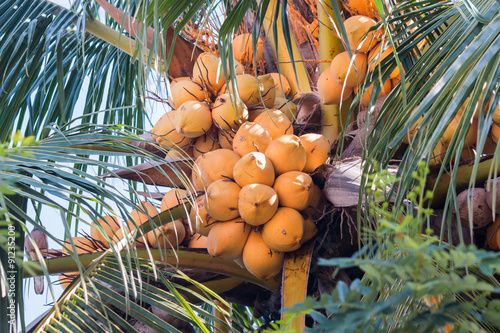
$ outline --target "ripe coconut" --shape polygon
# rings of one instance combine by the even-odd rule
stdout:
[[[198,157],[195,161],[192,168],[191,177],[192,185],[195,192],[205,192],[207,186],[209,185],[203,180],[202,175],[201,169],[200,166],[202,157],[203,158],[204,154]]]
[[[242,256],[244,246],[250,233],[251,227],[244,222],[244,220],[238,217],[226,222],[222,222],[218,223],[210,230],[207,241],[207,250],[212,256],[224,259],[234,259]]]
[[[96,240],[101,242],[104,246],[109,248],[109,243],[107,239],[112,239],[115,233],[120,227],[120,223],[117,217],[108,215],[102,217],[97,219],[97,224],[103,229],[101,233],[101,229],[96,226],[96,223],[92,222],[92,226],[90,232],[91,237]]]
[[[486,191],[482,188],[475,188],[470,191],[467,189],[461,192],[457,197],[457,202],[459,209],[459,214],[462,226],[469,227],[471,221],[473,228],[481,228],[491,223],[492,221],[492,209],[488,206],[486,196]],[[469,204],[471,205],[472,213],[472,221],[469,220]]]
[[[272,218],[263,226],[262,231],[263,239],[268,246],[275,251],[286,252],[294,251],[300,248],[302,239],[304,234],[304,220],[301,214],[297,210],[287,207],[280,207]]]
[[[258,184],[249,184],[241,188],[238,199],[238,204],[239,214],[245,221],[247,223],[254,226],[258,226],[263,224],[270,220],[271,218],[276,212],[278,208],[278,197],[274,189],[268,185]]]
[[[175,116],[176,112],[175,110],[165,114],[157,121],[152,130],[152,136],[155,141],[170,148],[181,149],[187,148],[191,141],[191,138],[188,138],[179,133],[175,129]]]
[[[252,228],[245,245],[242,256],[244,267],[251,273],[260,279],[267,280],[277,275],[282,269],[284,261],[284,253],[273,250],[265,243],[261,231],[257,228]]]
[[[269,145],[272,141],[272,138],[266,129],[264,129],[261,125],[248,121],[242,124],[236,133],[233,140],[233,149],[239,156],[243,156],[250,152],[265,152]]]
[[[188,101],[179,106],[179,107],[176,111],[174,120],[175,122],[175,128],[177,132],[186,137],[191,138],[196,138],[208,132],[212,125],[212,117],[210,109],[206,103],[197,101]]]
[[[219,91],[225,83],[225,79],[222,73],[222,71],[218,72],[219,66],[219,58],[212,54],[208,53],[201,53],[198,57],[193,67],[193,76],[192,80],[198,83],[214,96],[218,96],[217,95]]]
[[[489,225],[487,229],[486,242],[487,240],[488,247],[494,250],[499,250],[500,238],[500,234],[498,231],[500,227],[500,216],[497,216],[493,224]]]
[[[226,149],[230,149],[232,151],[233,147],[232,145],[235,133],[233,130],[226,131],[218,129],[218,142],[221,148]]]
[[[318,92],[322,103],[326,105],[333,104],[339,104],[347,99],[352,93],[353,89],[351,88],[345,88],[345,89],[334,80],[331,69],[327,67],[327,69],[323,71],[318,80],[317,85]]]
[[[298,112],[297,105],[291,101],[287,101],[286,99],[280,97],[276,97],[275,100],[275,104],[271,107],[273,108],[282,111],[292,122],[296,120],[297,114]]]
[[[213,121],[219,129],[226,130],[231,130],[231,128],[237,128],[248,119],[248,111],[246,105],[242,101],[238,99],[234,96],[232,97],[227,94],[221,94],[216,100],[212,108],[212,115]]]
[[[91,239],[89,239],[85,237],[81,237],[77,236],[79,237],[72,237],[72,241],[75,246],[77,255],[83,254],[92,253],[98,250],[100,250],[99,249],[96,243]],[[66,240],[64,243],[62,250],[62,254],[64,255],[68,255],[73,252],[73,248],[71,244],[70,240]]]
[[[274,109],[269,109],[265,107],[260,107],[258,108],[253,108],[250,110],[249,111],[248,121],[253,122],[254,122],[257,117],[261,114],[269,111]]]
[[[308,174],[298,171],[290,171],[282,174],[276,178],[275,183],[273,187],[278,196],[280,206],[293,208],[299,211],[303,210],[308,207],[312,199],[313,183],[312,179]]]
[[[318,231],[316,225],[311,218],[312,217],[307,216],[303,216],[304,220],[304,234],[301,243],[304,243],[308,241],[314,237]]]
[[[147,239],[152,248],[174,248],[178,246],[184,239],[186,235],[185,227],[181,220],[176,220],[166,224],[154,229],[146,234]]]
[[[236,75],[236,79],[235,83],[239,94],[240,99],[249,107],[257,106],[262,105],[262,102],[269,98],[270,91],[266,91],[263,83],[255,77],[249,74],[244,74],[240,75]],[[233,86],[230,82],[223,90],[222,88],[222,93],[228,93],[232,95],[237,95],[233,90]],[[273,100],[271,104],[275,103],[273,98]]]
[[[370,17],[370,18],[378,20],[380,18],[375,4],[374,0],[340,0],[344,9],[348,11],[352,15],[362,15]]]
[[[207,243],[208,237],[206,236],[195,234],[190,240],[188,244],[188,248],[199,248],[206,249],[207,247]]]
[[[269,73],[269,75],[273,78],[275,86],[276,92],[276,97],[283,98],[289,95],[291,91],[291,88],[289,83],[285,76],[278,73]]]
[[[208,187],[213,182],[220,179],[233,179],[233,170],[235,165],[241,157],[238,154],[228,149],[218,149],[206,153],[200,156],[195,162],[196,165],[199,169],[199,174]]]
[[[187,201],[188,191],[184,189],[174,188],[176,189],[172,189],[165,194],[162,199],[161,204],[161,212],[172,208],[179,205],[180,204]]]
[[[204,101],[206,97],[206,92],[200,84],[191,80],[181,80],[172,85],[171,86],[171,96],[173,101],[175,105],[179,106],[183,104],[184,102],[189,101]]]
[[[258,38],[255,44],[256,48],[254,49],[254,40],[253,42],[252,34],[246,33],[235,36],[233,40],[232,45],[233,54],[236,60],[240,61],[244,65],[248,65],[253,66],[254,60],[258,63],[263,60],[263,55],[264,43],[262,39]],[[255,59],[254,54],[254,50],[256,51],[257,60]]]
[[[354,60],[351,66],[351,60],[347,52],[342,52],[335,56],[331,63],[331,73],[336,83],[347,88],[353,88],[363,82],[365,78],[367,70],[368,64],[366,55],[363,53],[358,53],[354,55],[353,54]]]
[[[274,167],[276,175],[279,175],[289,171],[302,171],[306,164],[307,155],[304,147],[299,137],[292,134],[286,134],[288,135],[283,135],[273,140],[266,149],[265,154],[271,161]]]
[[[485,184],[484,189],[485,187],[486,195],[486,201],[488,205],[489,208],[494,211],[496,215],[500,214],[500,177],[496,177],[498,178],[488,180]]]
[[[210,132],[195,139],[194,145],[193,148],[193,154],[195,158],[197,158],[201,155],[211,151],[216,150],[220,148],[217,138],[215,135],[218,133],[214,131],[210,131]]]
[[[285,116],[283,112],[276,110],[269,109],[266,113],[265,111],[255,118],[254,123],[258,124],[267,130],[271,137],[273,139],[286,134],[293,134],[293,129],[292,122]]]
[[[250,152],[239,159],[235,165],[233,170],[233,174],[235,182],[242,187],[251,184],[262,184],[270,186],[274,185],[275,175],[274,168],[271,161],[263,153],[257,152]]]
[[[380,81],[377,80],[370,85],[363,94],[361,98],[361,104],[365,106],[368,106],[372,95],[373,89],[375,83],[380,84]],[[381,88],[379,95],[378,94],[377,99],[387,95],[391,92],[392,88],[391,80],[386,80]],[[359,89],[356,86],[355,91],[355,93],[358,94]]]
[[[368,63],[370,72],[372,72],[380,63],[380,62],[393,53],[392,46],[388,46],[388,42],[383,41],[375,46],[369,53],[368,59]],[[399,69],[396,65],[396,67],[391,73],[389,77],[391,79],[399,78],[400,74]]]
[[[256,77],[263,86],[263,91],[261,104],[262,102],[264,107],[270,107],[274,105],[276,94],[275,83],[273,78],[271,75],[267,74],[268,75],[263,75]]]
[[[308,133],[303,135],[299,137],[305,149],[306,153],[306,164],[302,171],[305,172],[312,172],[319,166],[323,164],[327,161],[330,150],[330,142],[323,135],[319,134],[312,133]]]
[[[443,142],[448,145],[452,140],[453,137],[458,130],[459,124],[462,116],[456,115],[451,121],[448,125],[442,137]],[[473,147],[477,141],[478,127],[478,120],[473,120],[466,135],[464,143],[464,147]]]
[[[131,231],[136,229],[136,227],[141,225],[149,221],[151,217],[158,215],[158,212],[155,206],[145,201],[139,202],[138,208],[133,210],[130,214],[130,218],[127,222],[128,226],[128,230],[126,231]],[[146,241],[145,237],[141,237],[136,239],[135,243],[137,248],[146,248]]]
[[[208,234],[211,229],[217,221],[207,213],[206,208],[205,202],[206,196],[201,194],[196,200],[196,205],[192,207],[190,212],[189,219],[189,224],[195,229],[197,233],[204,236],[208,236]]]
[[[239,216],[238,207],[238,195],[241,189],[239,185],[230,179],[219,179],[210,184],[207,190],[205,203],[208,214],[219,221],[227,221],[235,218]]]
[[[372,19],[366,16],[360,15],[356,15],[348,18],[344,23],[350,47],[353,52],[359,47],[358,52],[366,53],[371,49],[379,42],[381,38],[381,34],[374,31],[368,32],[370,28],[376,25],[376,22]]]

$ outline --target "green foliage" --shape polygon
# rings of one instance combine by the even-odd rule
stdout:
[[[336,266],[337,270],[358,267],[364,272],[363,278],[354,281],[349,285],[340,280],[332,294],[323,294],[319,300],[308,297],[304,303],[294,308],[297,313],[308,313],[315,321],[315,327],[308,332],[434,332],[453,327],[459,332],[488,332],[500,328],[499,311],[500,301],[491,299],[492,293],[500,293],[500,285],[493,275],[500,269],[500,257],[498,253],[478,249],[473,245],[463,245],[453,248],[446,244],[441,244],[430,228],[421,233],[432,210],[424,208],[425,201],[432,195],[424,191],[425,177],[428,171],[422,161],[413,176],[416,184],[409,196],[414,206],[409,205],[402,220],[402,211],[391,211],[386,186],[394,184],[397,179],[384,171],[371,175],[366,191],[370,194],[371,216],[376,216],[376,228],[363,230],[364,245],[354,256],[347,258],[319,259],[319,265]]]

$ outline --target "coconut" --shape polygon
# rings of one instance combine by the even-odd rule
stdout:
[[[273,108],[282,111],[292,122],[296,120],[296,118],[298,111],[296,104],[291,101],[287,101],[286,99],[280,97],[276,97],[275,100],[275,104],[271,107]]]
[[[162,116],[155,124],[152,130],[152,136],[155,141],[169,148],[182,149],[187,148],[191,141],[191,138],[188,138],[179,133],[175,129],[175,117],[176,111],[171,111]]]
[[[289,83],[285,76],[278,73],[269,73],[269,74],[273,79],[275,85],[276,93],[276,97],[282,98],[287,96],[291,93],[291,88]]]
[[[486,202],[488,206],[493,212],[493,209],[496,215],[500,214],[500,177],[496,177],[498,178],[488,180],[485,184],[484,189],[485,187],[486,195]]]
[[[266,113],[265,111],[255,118],[254,123],[258,124],[265,128],[271,136],[272,140],[282,135],[289,134],[293,134],[293,129],[292,122],[288,119],[282,111],[269,109]]]
[[[91,237],[96,240],[101,242],[104,246],[109,248],[109,243],[107,239],[112,239],[115,233],[120,227],[120,223],[117,217],[108,215],[102,217],[97,219],[97,224],[102,228],[104,233],[102,233],[100,229],[96,226],[96,223],[92,222],[92,226],[90,232]]]
[[[306,153],[306,164],[302,171],[305,172],[312,172],[318,167],[323,164],[327,161],[330,150],[330,142],[323,135],[319,134],[312,133],[308,133],[303,135],[299,137],[305,149]]]
[[[161,212],[165,211],[179,205],[180,204],[187,201],[188,191],[184,189],[174,188],[176,189],[172,189],[165,194],[162,199],[161,204],[161,209],[160,207]]]
[[[229,179],[219,179],[210,184],[207,190],[205,203],[208,214],[219,221],[227,221],[235,218],[239,216],[238,207],[238,195],[241,189],[240,185]]]
[[[204,183],[208,186],[213,182],[220,179],[233,179],[233,171],[235,164],[239,161],[240,157],[238,154],[228,149],[218,149],[206,153],[197,158],[195,162],[197,172],[196,176],[200,175]]]
[[[232,98],[227,94],[221,94],[216,100],[212,108],[212,115],[213,121],[219,129],[226,130],[231,130],[231,128],[237,128],[248,119],[248,111],[246,106],[241,100],[237,99],[233,96]]]
[[[204,101],[206,97],[206,92],[200,84],[191,80],[182,80],[177,82],[171,86],[171,93],[172,99],[175,105],[179,106],[183,104],[184,102],[189,101]]]
[[[473,228],[481,228],[491,223],[492,221],[492,211],[487,202],[486,195],[486,191],[482,188],[475,188],[470,191],[467,189],[461,192],[457,197],[457,202],[459,209],[459,214],[461,222],[463,227],[469,227],[471,221]],[[472,221],[469,220],[469,202],[472,210]]]
[[[461,119],[461,115],[456,115],[450,122],[447,127],[442,137],[444,144],[449,145],[451,142],[453,137],[458,130],[458,126]],[[464,147],[473,147],[477,141],[478,127],[478,121],[472,121],[464,141]]]
[[[318,80],[317,85],[318,92],[322,103],[326,105],[335,104],[339,104],[347,99],[352,93],[353,89],[351,88],[345,88],[345,89],[334,80],[331,69],[327,67],[327,69],[323,71]]]
[[[277,175],[290,171],[302,171],[306,163],[307,155],[304,147],[299,137],[292,134],[283,135],[273,140],[266,149],[265,154],[272,162]]]
[[[127,222],[128,226],[128,232],[135,230],[136,226],[140,226],[150,220],[151,217],[158,215],[158,212],[155,206],[145,201],[139,202],[138,208],[133,210],[130,214],[130,218]],[[137,248],[145,248],[147,239],[145,237],[141,237],[136,239],[135,243]]]
[[[369,53],[368,59],[368,63],[370,72],[372,72],[380,63],[380,62],[393,53],[392,45],[387,47],[388,43],[384,41],[375,46]],[[399,78],[400,75],[398,66],[391,73],[388,78],[392,79]]]
[[[206,208],[205,202],[206,196],[201,194],[196,201],[196,205],[192,207],[190,213],[189,218],[189,222],[193,229],[199,234],[204,236],[208,236],[208,234],[211,229],[217,221],[207,213]]]
[[[244,74],[240,75],[237,75],[235,84],[236,84],[239,96],[242,101],[249,107],[259,106],[262,105],[263,101],[265,102],[274,91],[266,91],[263,83],[255,77],[249,74]],[[222,93],[228,93],[232,95],[236,95],[233,89],[232,84],[228,84],[223,90],[222,88]],[[272,104],[274,103],[274,96],[272,102]]]
[[[174,248],[178,246],[184,239],[186,235],[186,231],[184,225],[181,220],[175,220],[174,222],[168,223],[157,228],[145,234],[145,236],[152,248]]]
[[[207,242],[208,238],[207,236],[199,235],[194,235],[190,240],[188,244],[188,248],[197,248],[206,249],[207,247]]]
[[[361,98],[361,104],[365,106],[368,106],[372,95],[373,88],[375,83],[380,84],[380,81],[375,81],[369,86],[363,94]],[[383,85],[379,94],[376,99],[378,99],[389,94],[390,93],[392,89],[391,80],[386,80]],[[359,89],[355,87],[355,93],[358,94]]]
[[[232,150],[233,146],[232,145],[235,133],[233,130],[228,131],[220,130],[219,128],[218,133],[218,142],[221,148],[226,149]]]
[[[213,136],[217,135],[217,132],[211,131],[210,132],[195,139],[194,145],[193,148],[193,154],[195,158],[198,158],[199,156],[208,152],[216,150],[220,148],[217,138]]]
[[[249,111],[248,121],[253,122],[254,122],[257,117],[263,113],[267,112],[270,110],[275,110],[264,107],[259,107],[257,108],[253,108],[250,110]]]
[[[276,178],[275,183],[273,187],[278,196],[280,206],[293,208],[299,211],[303,210],[308,207],[312,199],[313,183],[312,179],[308,174],[297,171],[290,171],[282,174]]]
[[[301,246],[301,241],[304,234],[304,220],[301,214],[297,210],[286,207],[280,207],[272,218],[262,227],[262,234],[264,242],[273,250],[283,252],[288,252],[296,250]]]
[[[267,280],[277,275],[282,269],[284,261],[284,253],[273,250],[264,242],[261,231],[257,228],[252,228],[246,242],[242,256],[243,264],[248,271],[260,279]]]
[[[314,237],[318,231],[316,225],[311,218],[312,217],[307,216],[303,216],[304,220],[304,234],[301,243],[304,243],[308,241]]]
[[[239,156],[243,156],[250,152],[265,152],[272,140],[270,135],[267,130],[260,125],[252,122],[246,122],[242,124],[236,133],[233,140],[233,149]]]
[[[242,187],[246,185],[258,183],[270,186],[274,185],[275,175],[274,168],[271,161],[263,153],[257,152],[252,152],[241,157],[235,165],[233,170],[233,174],[235,182]]]
[[[76,249],[77,255],[83,254],[92,253],[98,250],[98,247],[96,243],[91,239],[89,239],[85,237],[72,237],[72,241],[74,244]],[[66,240],[64,243],[62,250],[62,254],[64,255],[68,255],[72,253],[73,251],[70,240]]]
[[[179,107],[176,111],[174,120],[175,122],[175,128],[177,132],[186,137],[191,138],[195,138],[207,133],[210,129],[212,125],[212,117],[210,109],[206,103],[197,101],[188,101],[179,106]]]
[[[500,227],[500,216],[497,216],[494,222],[494,223],[489,226],[488,225],[487,231],[486,240],[488,247],[494,250],[499,250],[500,238],[500,234],[498,231]]]
[[[271,75],[267,74],[268,75],[263,75],[256,77],[263,86],[262,100],[261,103],[266,107],[270,107],[274,105],[276,94],[275,83],[273,78]]]
[[[210,230],[207,241],[207,250],[212,256],[224,259],[234,259],[242,256],[243,250],[244,247],[251,229],[241,218],[235,218],[229,221],[218,223]]]
[[[362,52],[365,53],[374,47],[379,42],[381,38],[381,34],[374,31],[368,32],[370,28],[376,25],[376,22],[372,19],[366,16],[360,15],[356,15],[350,17],[344,21],[344,24],[350,47],[353,52],[359,47],[358,52]]]
[[[238,199],[238,208],[240,216],[249,224],[254,226],[258,226],[263,224],[270,220],[271,218],[276,212],[278,208],[278,197],[274,189],[268,185],[258,184],[249,184],[241,188]]]
[[[219,75],[217,75],[219,67],[219,58],[212,54],[208,53],[201,53],[198,57],[193,67],[193,81],[197,82],[209,92],[213,96],[217,96],[219,91],[225,83],[225,79],[221,70]]]
[[[354,59],[353,64],[350,66],[351,60],[347,52],[342,52],[335,56],[331,63],[331,73],[336,83],[347,88],[353,88],[363,82],[365,78],[367,70],[368,64],[366,56],[364,53],[358,53],[353,55]]]
[[[248,65],[253,66],[254,61],[259,62],[263,60],[263,53],[264,43],[262,39],[258,38],[256,42],[257,59],[254,58],[254,45],[253,41],[252,34],[246,33],[235,36],[233,40],[232,45],[233,54],[236,60],[240,61],[244,65]]]

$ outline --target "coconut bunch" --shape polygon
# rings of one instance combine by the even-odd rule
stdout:
[[[319,134],[293,135],[290,121],[281,111],[261,113],[254,122],[245,122],[240,126],[233,139],[231,149],[219,149],[205,153],[196,159],[192,179],[195,189],[201,193],[190,213],[190,221],[197,233],[207,237],[207,251],[215,257],[234,260],[260,279],[268,279],[276,275],[281,271],[285,253],[296,250],[315,235],[317,230],[315,224],[310,216],[320,210],[323,203],[321,190],[313,181],[309,173],[327,161],[330,145],[327,139]]]

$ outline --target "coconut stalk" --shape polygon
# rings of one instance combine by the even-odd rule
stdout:
[[[308,75],[304,65],[302,61],[302,57],[299,52],[293,34],[291,36],[291,50],[289,50],[285,43],[284,32],[282,27],[281,8],[275,21],[276,0],[271,0],[267,11],[265,15],[264,24],[264,28],[268,39],[276,56],[279,74],[280,73],[285,76],[289,83],[291,88],[291,94],[310,92],[311,88]],[[272,26],[274,21],[277,26],[277,38],[275,39]],[[293,53],[293,63],[289,53]]]
[[[329,1],[327,2],[320,0],[317,3],[319,38],[321,42],[319,43],[320,59],[323,60],[331,60],[338,54],[344,51],[344,48],[340,39],[333,34],[333,24],[331,20],[335,20],[334,14]],[[322,125],[322,135],[326,137],[332,145],[335,140],[336,140],[342,127],[341,118],[340,105],[336,104],[331,105],[322,105],[322,117],[321,121]],[[321,72],[322,72],[330,67],[330,62],[321,62],[320,66]]]

